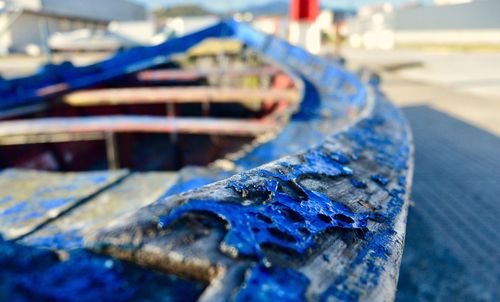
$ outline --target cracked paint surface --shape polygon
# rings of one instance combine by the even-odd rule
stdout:
[[[363,213],[353,213],[344,205],[328,198],[322,194],[309,189],[298,183],[297,179],[303,176],[323,175],[332,178],[352,175],[352,170],[340,163],[347,161],[347,157],[339,152],[331,154],[313,150],[302,155],[305,161],[299,164],[280,163],[282,172],[272,172],[264,169],[256,171],[254,175],[245,173],[240,176],[238,180],[233,179],[229,182],[228,187],[238,192],[245,199],[250,196],[250,200],[260,200],[250,205],[212,200],[192,200],[174,209],[169,215],[161,217],[159,223],[159,228],[165,228],[186,213],[195,211],[212,213],[220,217],[228,223],[228,230],[224,243],[226,247],[232,248],[239,254],[256,257],[260,259],[265,258],[260,247],[264,244],[274,244],[302,254],[315,246],[314,238],[322,232],[330,228],[360,229],[365,228],[370,215]],[[252,180],[258,177],[265,180],[256,184]],[[286,193],[293,190],[294,194]]]

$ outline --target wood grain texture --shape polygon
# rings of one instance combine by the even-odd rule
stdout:
[[[82,248],[84,238],[86,233],[91,233],[115,221],[123,219],[136,211],[140,208],[153,202],[168,190],[176,178],[175,173],[169,172],[152,172],[148,173],[133,173],[103,192],[88,200],[86,202],[65,215],[48,223],[40,229],[22,239],[23,244],[39,247],[54,249],[69,249]],[[85,175],[84,172],[79,175]]]
[[[6,239],[14,239],[28,234],[50,220],[53,219],[121,179],[127,175],[127,171],[108,172],[108,171],[83,174],[77,173],[59,173],[19,170],[5,170],[0,173],[0,208],[0,232]]]

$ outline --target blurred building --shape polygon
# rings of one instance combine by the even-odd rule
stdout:
[[[434,0],[434,3],[437,5],[448,5],[459,4],[471,2],[474,0]]]
[[[438,6],[427,6],[404,9],[395,11],[393,22],[393,26],[395,31],[395,43],[400,45],[425,44],[468,45],[500,45],[500,0],[478,0],[466,3]]]
[[[393,25],[393,6],[389,4],[383,4],[385,5],[365,6],[360,8],[357,15],[348,21],[348,28],[349,42],[350,46],[357,48],[376,49],[390,49],[394,47],[395,39],[395,35]]]
[[[259,16],[252,20],[252,25],[259,30],[268,34],[271,34],[286,40],[288,39],[289,26],[290,22],[289,18],[284,16]]]
[[[350,10],[322,8],[317,11],[312,17],[299,18],[297,13],[290,15],[269,15],[252,17],[246,19],[236,15],[235,18],[247,21],[251,21],[253,26],[260,31],[288,40],[292,43],[303,47],[313,53],[320,53],[324,44],[335,42],[339,35],[345,35],[345,24],[347,19],[356,15],[356,11]]]
[[[500,45],[500,0],[479,0],[475,1],[455,0],[435,0],[438,5],[428,6],[414,5],[396,8],[388,4],[379,6],[370,6],[361,8],[357,16],[349,21],[349,42],[352,47],[361,47],[369,49],[390,49],[396,46],[433,45]]]
[[[205,16],[195,16],[175,17],[167,18],[165,21],[165,27],[171,30],[174,36],[181,36],[189,34],[195,32],[212,25],[220,21],[220,17],[212,15]]]
[[[320,29],[317,25],[316,21],[320,12],[319,0],[291,0],[290,13],[289,36],[290,43],[304,47],[305,49],[314,54],[318,54],[321,49],[321,33]]]
[[[146,11],[144,6],[123,0],[7,0],[0,0],[0,55],[15,52],[25,52],[31,49],[44,48],[47,38],[55,32],[67,32],[82,28],[99,29],[106,29],[109,23],[113,21],[134,21],[146,19]]]

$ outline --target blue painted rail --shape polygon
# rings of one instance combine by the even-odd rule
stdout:
[[[135,49],[89,67],[77,68],[65,65],[46,69],[36,76],[3,83],[4,109],[41,101],[46,96],[92,86],[101,82],[146,69],[169,60],[170,55],[184,51],[207,37],[236,38],[267,59],[281,66],[303,82],[303,95],[300,107],[283,130],[271,139],[262,140],[206,168],[187,167],[179,172],[176,183],[168,188],[156,202],[138,210],[131,216],[117,216],[109,225],[87,232],[70,223],[58,224],[58,232],[72,231],[72,248],[90,250],[139,264],[144,267],[198,280],[204,287],[203,293],[193,298],[202,301],[389,301],[394,299],[404,240],[408,198],[413,167],[411,134],[402,115],[373,84],[363,82],[337,64],[312,55],[279,39],[256,31],[248,25],[229,20],[200,32],[150,48]],[[60,248],[65,242],[48,240],[49,224],[37,228],[46,239],[40,242],[36,231],[18,239],[21,243],[34,245],[38,242],[49,248]],[[111,273],[98,279],[104,286],[89,291],[120,294],[125,290],[117,280],[124,281]],[[73,277],[74,282],[90,282],[105,263],[97,261],[86,266],[87,272]],[[65,291],[77,290],[73,283],[56,289],[50,286],[42,295],[53,298]],[[76,271],[82,267],[79,254],[69,259]],[[56,262],[44,272],[50,281],[55,272],[49,269]],[[9,275],[9,270],[1,269],[0,277]],[[40,292],[25,284],[37,297]],[[11,249],[21,248],[3,242]],[[6,293],[17,293],[14,286]],[[125,295],[122,300],[133,298]],[[78,207],[74,211],[78,218]]]

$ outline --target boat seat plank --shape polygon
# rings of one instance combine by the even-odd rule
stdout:
[[[35,171],[8,169],[0,173],[0,234],[6,239],[15,239],[28,234],[50,220],[53,219],[97,193],[105,189],[130,173],[125,170],[110,172],[68,173],[59,173]]]
[[[212,76],[229,76],[233,77],[254,76],[271,76],[278,73],[280,69],[270,66],[260,68],[249,68],[227,69],[210,69],[206,70],[174,69],[166,69],[148,70],[137,73],[136,76],[137,80],[142,81],[193,81]]]
[[[72,106],[122,105],[127,104],[179,103],[201,103],[205,102],[220,103],[270,102],[285,101],[292,103],[296,103],[299,99],[299,95],[296,90],[286,89],[266,89],[244,88],[221,88],[205,86],[199,86],[197,87],[152,87],[130,88],[96,89],[86,90],[70,93],[64,97],[64,102]]]
[[[261,120],[224,119],[208,118],[186,118],[142,116],[97,116],[93,117],[84,117],[46,118],[0,122],[0,145],[18,144],[23,142],[18,137],[32,137],[27,142],[32,143],[37,143],[37,137],[46,142],[50,142],[50,135],[66,134],[83,135],[87,134],[139,132],[158,133],[213,134],[239,136],[254,136],[275,130],[278,126],[277,122],[269,119]],[[76,139],[68,137],[58,141],[71,141]],[[100,139],[98,135],[88,139]]]

